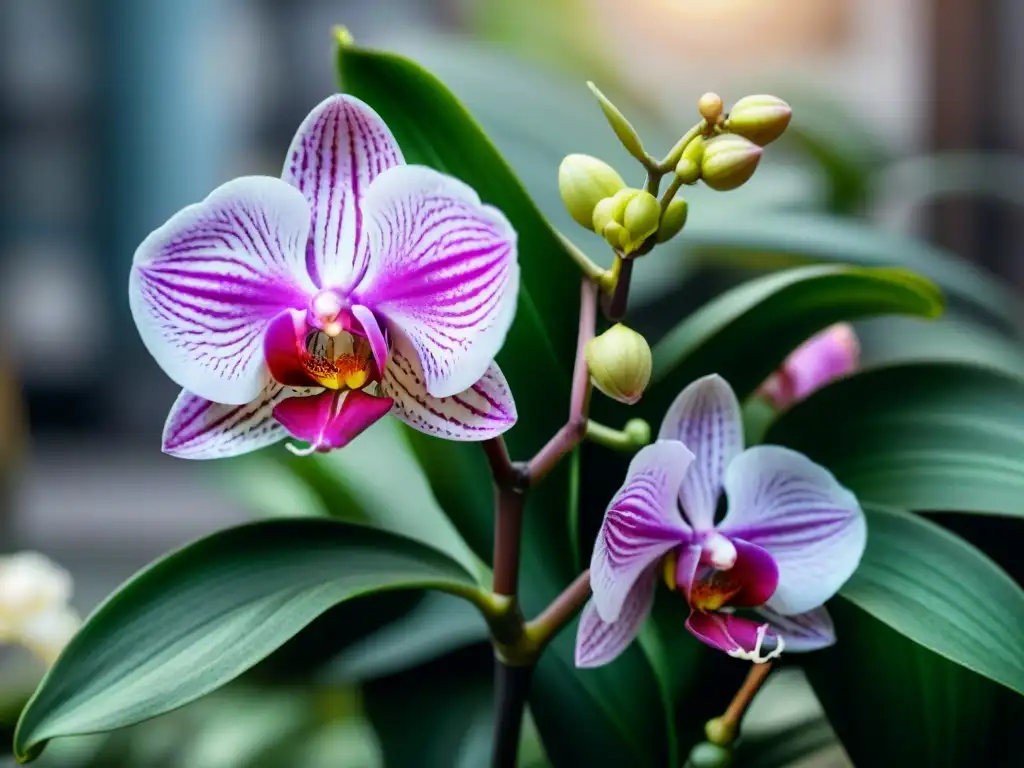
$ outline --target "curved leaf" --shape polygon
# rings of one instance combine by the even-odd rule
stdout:
[[[91,616],[49,672],[22,714],[15,736],[15,751],[21,761],[36,758],[49,738],[121,728],[177,708],[229,682],[289,639],[323,612],[344,601],[383,590],[433,588],[473,599],[478,592],[473,579],[459,564],[435,550],[403,537],[331,520],[291,519],[259,522],[226,530],[190,544],[145,569],[108,599]]]
[[[1024,694],[1024,590],[984,553],[956,535],[923,518],[900,511],[868,508],[868,545],[859,568],[839,593],[842,597],[915,642],[971,670]]]
[[[855,766],[986,766],[1008,768],[1019,765],[1023,757],[1018,730],[1024,711],[1024,697],[934,653],[903,636],[844,599],[836,599],[828,605],[839,637],[836,646],[802,656],[800,661],[830,721]]]
[[[568,375],[574,358],[577,323],[579,274],[548,225],[486,135],[447,88],[432,75],[406,58],[347,46],[340,51],[339,64],[345,89],[370,103],[388,123],[408,159],[458,176],[476,189],[484,200],[501,208],[519,233],[519,255],[522,272],[518,314],[498,360],[511,386],[524,419],[505,437],[512,456],[523,459],[538,450],[564,423],[568,409]],[[643,764],[660,759],[668,748],[667,720],[651,667],[640,648],[632,648],[611,668],[581,672],[573,668],[571,642],[561,641],[547,651],[534,677],[531,702],[548,755],[555,765],[577,765],[587,757],[603,757],[613,764]],[[527,614],[538,611],[575,577],[567,512],[572,499],[574,464],[566,462],[529,494],[524,526],[520,597]],[[489,471],[478,446],[440,441],[409,431],[409,440],[441,505],[478,556],[489,559],[493,535],[493,501]],[[558,166],[550,165],[552,188]],[[571,736],[576,733],[591,734],[586,741]]]
[[[708,264],[768,269],[819,262],[836,262],[872,267],[897,266],[912,270],[935,282],[952,301],[961,304],[1009,329],[1019,328],[1018,300],[1010,290],[980,269],[953,254],[915,238],[886,231],[858,221],[820,215],[775,211],[751,212],[742,216],[716,215],[692,219],[679,239],[681,246],[697,250]]]
[[[918,363],[867,371],[828,386],[780,417],[769,430],[766,441],[786,445],[800,451],[828,467],[865,502],[921,511],[954,511],[1003,514],[1024,517],[1024,380],[995,370],[955,363]]]
[[[695,378],[717,372],[729,381],[741,399],[755,389],[797,346],[819,330],[837,321],[879,314],[904,314],[932,318],[942,313],[942,298],[937,288],[928,280],[906,270],[844,266],[818,266],[789,270],[753,280],[726,292],[688,317],[654,346],[653,382],[641,405],[645,416],[657,424],[674,397]]]

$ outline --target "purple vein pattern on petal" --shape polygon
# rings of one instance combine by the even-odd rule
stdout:
[[[393,352],[381,384],[381,392],[395,401],[393,414],[408,425],[420,431],[446,439],[460,441],[479,441],[489,439],[505,432],[513,426],[517,419],[516,407],[509,386],[497,365],[492,363],[482,377],[465,391],[449,397],[436,398],[426,393],[421,369],[414,353],[396,348]]]
[[[857,567],[864,551],[867,533],[865,517],[855,496],[840,484],[830,472],[801,454],[780,446],[756,446],[746,451],[733,462],[727,471],[725,485],[729,500],[729,511],[719,528],[723,533],[761,546],[773,556],[779,566],[779,585],[767,606],[784,615],[803,613],[821,605],[838,591]]]
[[[694,453],[695,459],[681,486],[679,497],[684,513],[695,530],[701,531],[713,528],[717,503],[720,496],[726,467],[743,449],[743,431],[739,404],[729,384],[718,375],[709,375],[697,380],[684,389],[669,408],[659,431],[659,439],[671,439],[681,441]]]
[[[639,451],[630,463],[625,482],[613,498],[607,510],[594,547],[591,564],[591,582],[594,605],[603,621],[616,622],[627,596],[640,575],[672,548],[689,543],[691,532],[675,508],[679,485],[694,457],[685,446],[675,440],[660,440]]]
[[[811,611],[790,616],[784,616],[764,607],[755,609],[756,613],[771,624],[771,631],[783,638],[786,651],[799,652],[807,652],[821,649],[833,645],[836,641],[834,625],[826,608],[822,606]]]
[[[371,260],[366,275],[355,291],[356,300],[384,316],[392,333],[409,341],[421,362],[427,391],[435,397],[451,396],[468,388],[483,375],[503,343],[514,316],[519,277],[515,231],[498,209],[481,203],[475,191],[457,179],[420,166],[400,166],[381,173],[364,198]]]
[[[215,402],[245,405],[259,396],[267,379],[262,346],[263,333],[269,320],[287,307],[304,307],[313,288],[303,268],[303,251],[309,228],[307,203],[296,191],[276,178],[242,177],[219,187],[204,201],[181,210],[164,225],[149,235],[136,250],[129,285],[129,300],[133,316],[145,346],[171,379],[188,391]]]
[[[617,620],[610,623],[602,620],[593,599],[587,602],[582,612],[577,632],[575,651],[575,665],[582,668],[595,667],[609,663],[622,653],[636,637],[649,613],[654,600],[657,571],[655,566],[643,572],[627,595]]]
[[[401,152],[390,130],[374,110],[355,96],[335,95],[328,98],[311,111],[297,131],[286,157],[283,178],[301,191],[309,203],[312,218],[309,242],[304,254],[310,279],[319,287],[351,288],[365,271],[367,255],[362,200],[371,182],[384,170],[405,163]]]
[[[164,427],[163,438],[163,452],[180,458],[193,459],[213,459],[240,455],[268,446],[282,439],[286,433],[273,416],[274,405],[293,394],[273,381],[251,403],[240,405],[224,405],[206,400],[183,390],[173,405]]]

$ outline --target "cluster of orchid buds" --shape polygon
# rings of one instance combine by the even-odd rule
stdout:
[[[588,84],[620,142],[647,172],[644,189],[628,187],[619,172],[603,160],[585,154],[571,154],[563,159],[558,172],[559,189],[563,202],[575,222],[603,237],[616,253],[615,266],[598,280],[610,292],[622,277],[622,262],[644,255],[659,244],[667,242],[681,232],[687,220],[688,202],[677,194],[683,185],[692,186],[701,181],[710,188],[721,192],[736,189],[751,179],[759,163],[765,146],[780,138],[788,126],[793,112],[787,103],[772,95],[744,96],[726,114],[721,97],[713,93],[703,94],[697,105],[702,119],[677,142],[663,159],[657,160],[646,151],[637,132],[628,119],[592,82]],[[652,354],[644,338],[620,323],[591,341],[587,348],[587,362],[594,385],[606,395],[628,405],[638,401],[650,379]],[[662,179],[671,173],[672,177],[664,192],[660,190]],[[584,263],[584,271],[595,275],[597,268]]]

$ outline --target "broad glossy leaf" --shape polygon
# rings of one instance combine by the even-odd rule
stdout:
[[[904,314],[930,318],[942,313],[942,296],[931,282],[907,270],[845,266],[816,266],[790,270],[756,279],[728,291],[689,316],[654,346],[653,382],[641,405],[644,415],[658,424],[669,404],[684,387],[703,374],[718,373],[727,379],[742,399],[751,392],[781,363],[788,353],[819,330],[835,322],[880,314]]]
[[[124,585],[93,613],[43,681],[21,717],[15,739],[15,752],[22,759],[35,758],[50,738],[120,728],[177,708],[227,683],[272,652],[326,610],[346,600],[385,590],[431,588],[467,596],[475,594],[475,582],[463,567],[440,552],[409,539],[332,520],[290,519],[260,522],[225,530],[189,545],[153,564]]]
[[[840,592],[842,597],[910,639],[971,670],[1024,694],[1024,589],[986,555],[960,537],[919,516],[899,511],[868,508],[868,545],[858,570]]]
[[[481,614],[470,604],[456,597],[442,593],[428,592],[413,609],[405,615],[354,643],[339,654],[329,663],[319,676],[323,682],[337,684],[367,680],[399,672],[433,660],[445,654],[472,644],[488,641],[488,628]]]
[[[568,377],[574,355],[577,324],[579,275],[562,250],[554,234],[492,144],[451,92],[430,74],[405,58],[347,47],[339,53],[343,87],[371,104],[389,124],[409,161],[426,164],[459,177],[477,189],[483,199],[501,208],[518,231],[522,280],[517,318],[498,360],[512,387],[522,420],[506,437],[513,458],[527,458],[563,425],[568,408]],[[632,649],[618,662],[619,668],[580,672],[572,667],[571,641],[551,648],[534,677],[533,696],[539,729],[554,765],[577,765],[585,753],[625,764],[644,764],[667,747],[666,719],[649,663],[639,648]],[[521,597],[527,614],[537,612],[573,579],[571,543],[567,520],[572,486],[572,466],[562,466],[530,494],[525,517]],[[445,443],[410,432],[410,443],[423,465],[436,497],[479,557],[489,559],[493,533],[491,480],[478,446]],[[578,731],[593,734],[587,743],[570,735]],[[557,168],[551,167],[553,185]]]
[[[980,269],[952,254],[918,239],[886,231],[858,221],[821,215],[778,211],[750,211],[741,216],[715,214],[690,221],[678,241],[684,249],[696,251],[705,264],[763,269],[771,269],[817,262],[835,262],[872,267],[897,266],[912,270],[935,282],[954,303],[961,304],[1008,329],[1019,328],[1018,301],[1011,291]]]
[[[801,662],[830,721],[855,766],[981,766],[1003,768],[1020,765],[1024,755],[1020,745],[1019,726],[1024,714],[1024,697],[938,655],[903,636],[847,601],[839,598],[828,605],[839,637],[835,647],[801,656]]]
[[[766,440],[795,448],[830,468],[842,482],[855,491],[863,501],[923,511],[960,511],[1024,516],[1024,380],[995,370],[956,363],[915,363],[867,371],[827,387],[783,415],[770,429]]]

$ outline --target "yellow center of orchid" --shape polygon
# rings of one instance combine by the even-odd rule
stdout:
[[[315,330],[306,337],[306,354],[302,361],[304,369],[318,384],[326,388],[336,390],[353,390],[362,389],[374,378],[375,368],[372,350],[368,341],[363,337],[354,335],[343,331],[329,335],[323,331]]]
[[[742,586],[733,579],[728,571],[712,570],[695,579],[690,588],[689,601],[694,609],[708,612],[720,610],[724,606],[741,590]],[[663,560],[662,564],[664,581],[671,591],[679,589],[676,576],[678,560],[676,554],[670,553]]]

